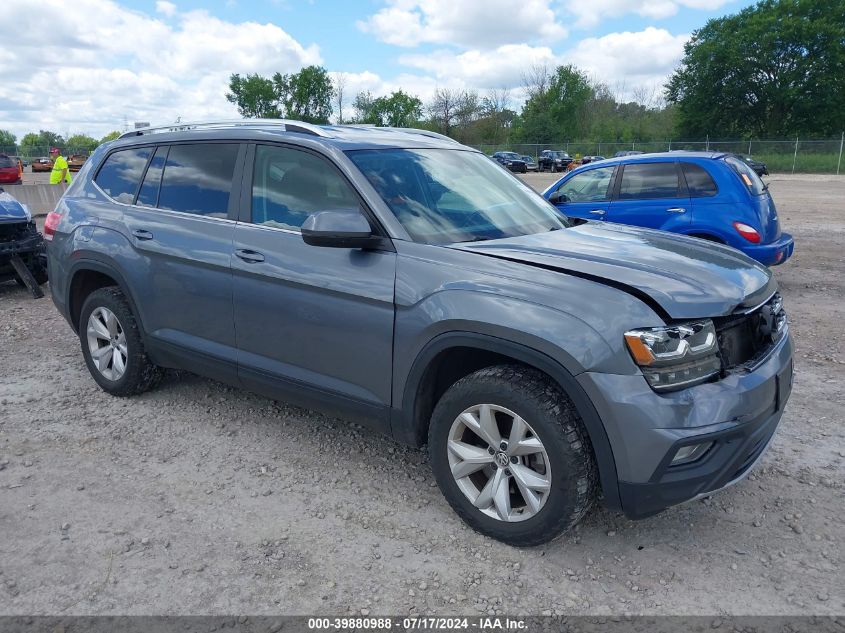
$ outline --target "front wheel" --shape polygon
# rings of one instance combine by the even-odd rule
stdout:
[[[534,546],[550,541],[578,522],[591,507],[597,496],[597,472],[589,440],[580,417],[571,401],[547,375],[527,367],[503,365],[480,370],[456,382],[444,395],[434,409],[429,432],[429,448],[433,470],[440,489],[456,513],[470,526],[481,533],[514,546]]]

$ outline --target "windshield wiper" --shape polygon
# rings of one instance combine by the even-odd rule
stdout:
[[[492,238],[481,236],[475,236],[473,237],[468,239],[462,240],[457,241],[456,243],[467,243],[474,242],[487,241],[491,239]]]

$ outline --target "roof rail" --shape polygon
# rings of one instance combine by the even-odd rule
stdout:
[[[301,121],[282,119],[251,118],[253,119],[241,119],[176,123],[164,126],[146,127],[122,133],[119,138],[125,138],[150,134],[182,131],[200,129],[220,129],[242,127],[278,127],[285,131],[295,132],[324,137],[330,136],[326,130],[317,125]]]
[[[371,123],[351,123],[351,124],[339,126],[340,127],[350,127],[359,129],[385,131],[386,132],[400,132],[406,134],[416,134],[420,136],[425,136],[451,142],[460,145],[455,139],[440,133],[413,127],[404,127],[376,126]]]

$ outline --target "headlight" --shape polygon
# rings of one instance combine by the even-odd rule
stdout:
[[[721,368],[716,333],[712,320],[703,320],[670,326],[632,330],[624,334],[627,346],[634,360],[640,367],[649,385],[656,391],[669,391],[687,387],[704,382],[718,374]]]

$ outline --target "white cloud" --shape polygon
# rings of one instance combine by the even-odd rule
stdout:
[[[177,8],[175,4],[166,0],[158,0],[156,3],[156,11],[168,17],[171,17],[175,15],[177,11]]]
[[[216,117],[237,117],[236,109],[225,100],[230,72],[269,74],[295,71],[305,65],[322,63],[317,45],[303,46],[277,25],[251,22],[233,23],[216,18],[203,11],[178,12],[173,23],[122,7],[112,0],[74,0],[73,11],[65,11],[61,0],[42,0],[36,12],[28,0],[4,0],[4,18],[18,27],[7,33],[0,54],[0,121],[20,137],[26,132],[49,128],[61,133],[82,131],[98,136],[124,125],[124,115],[130,123],[135,120],[168,123],[180,116],[185,120]],[[61,21],[44,21],[42,15],[62,13]]]
[[[559,62],[549,47],[535,47],[525,44],[506,44],[492,51],[471,50],[457,54],[447,50],[439,50],[429,54],[411,54],[402,56],[398,59],[401,64],[429,72],[439,81],[463,87],[473,87],[479,89],[484,89],[519,86],[522,82],[522,74],[533,64],[547,63],[552,66]]]
[[[373,34],[382,41],[398,46],[413,47],[423,43],[450,44],[468,48],[493,48],[505,44],[521,42],[549,42],[558,40],[566,36],[567,30],[558,20],[548,0],[521,0],[516,4],[511,0],[388,0],[388,5],[357,25],[364,31]]]
[[[618,17],[632,13],[651,19],[663,19],[676,14],[680,8],[715,10],[732,1],[732,0],[586,0],[567,0],[566,7],[577,18],[576,26],[580,28],[588,28],[596,26],[606,17]]]
[[[661,91],[666,79],[677,66],[683,55],[684,44],[689,38],[688,34],[674,35],[664,29],[648,27],[644,31],[611,33],[601,37],[583,39],[573,49],[562,54],[561,61],[571,63],[590,74],[593,78],[606,84],[617,93],[619,98],[632,98],[636,91],[655,89]]]

